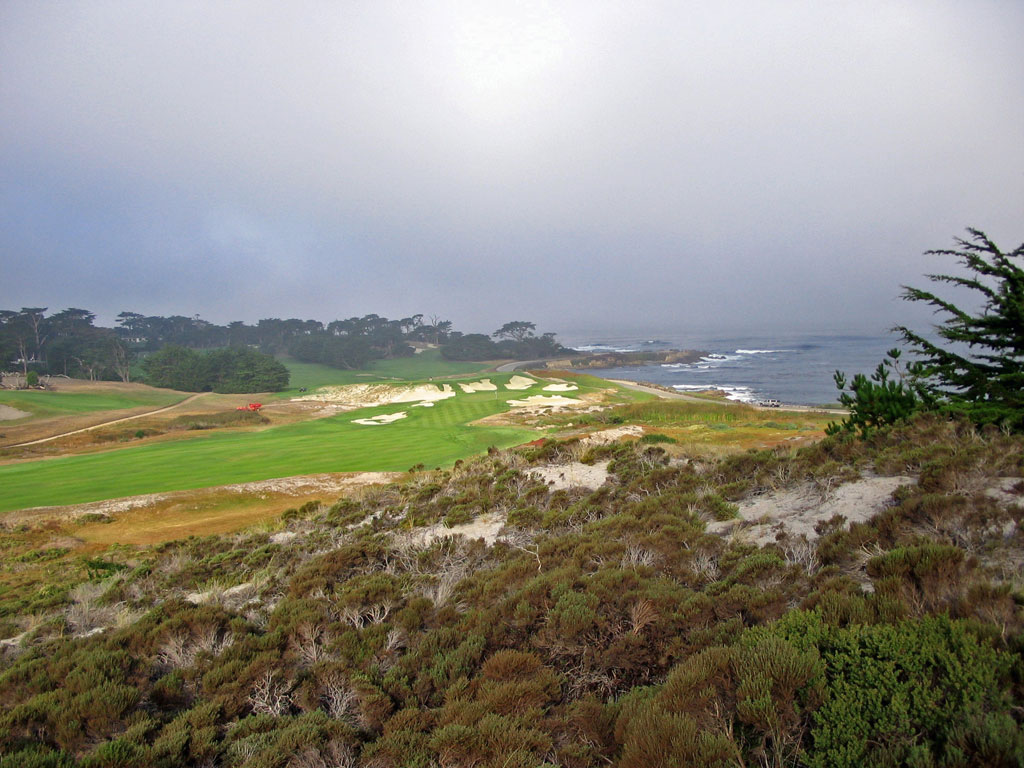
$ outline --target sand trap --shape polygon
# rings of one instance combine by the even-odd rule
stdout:
[[[793,489],[765,495],[739,503],[739,519],[708,523],[707,532],[725,534],[738,530],[750,541],[758,545],[775,541],[777,533],[784,531],[798,537],[803,534],[811,542],[820,537],[815,528],[819,523],[828,521],[839,514],[849,523],[864,522],[893,504],[892,495],[898,487],[914,483],[914,478],[906,476],[868,477],[837,487],[823,498],[818,490],[808,483]]]
[[[511,407],[557,407],[561,408],[584,405],[584,403],[578,399],[568,398],[557,395],[547,396],[536,395],[519,400],[510,400],[506,401]]]
[[[421,402],[417,403],[413,403],[412,407],[434,407],[435,403],[433,402]]]
[[[6,405],[0,404],[0,421],[13,420],[30,416],[31,414]]]
[[[371,426],[378,425],[388,424],[407,417],[407,412],[399,412],[392,414],[384,414],[370,418],[353,420],[352,423]]]
[[[457,396],[450,385],[445,384],[441,387],[429,384],[414,386],[410,385],[365,384],[321,388],[315,393],[296,398],[292,401],[311,401],[325,403],[334,403],[354,408],[358,408],[396,403],[433,402]]]
[[[557,384],[552,384],[544,387],[543,390],[553,392],[564,392],[578,390],[579,388],[577,385],[568,383],[561,383]]]
[[[484,379],[477,382],[467,383],[459,383],[459,387],[466,393],[482,392],[487,391],[496,391],[498,387],[489,380],[491,379]]]
[[[517,375],[515,375],[505,384],[505,388],[509,390],[525,390],[531,388],[537,382],[533,379]]]

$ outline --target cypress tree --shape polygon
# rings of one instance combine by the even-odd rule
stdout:
[[[981,231],[969,228],[970,239],[956,239],[958,248],[928,251],[927,255],[954,256],[967,270],[969,275],[927,274],[931,281],[968,289],[983,299],[980,311],[974,314],[929,291],[904,285],[903,299],[928,303],[946,318],[935,327],[937,333],[947,344],[940,345],[903,326],[894,327],[918,358],[909,368],[913,378],[934,394],[943,408],[965,413],[977,423],[994,423],[1018,430],[1024,428],[1024,268],[1024,244],[1005,254]]]

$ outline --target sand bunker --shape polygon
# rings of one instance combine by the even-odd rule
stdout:
[[[445,383],[442,387],[429,384],[415,386],[411,385],[363,384],[321,388],[315,393],[296,398],[292,401],[308,401],[339,404],[352,408],[359,408],[396,403],[433,402],[457,396],[451,386]]]
[[[482,392],[487,391],[496,391],[498,387],[489,380],[491,379],[484,379],[477,382],[467,383],[459,383],[459,387],[466,393]]]
[[[412,407],[434,407],[435,403],[433,402],[419,402],[413,404]]]
[[[533,408],[548,407],[553,407],[560,408],[584,405],[582,401],[576,399],[563,397],[558,395],[548,396],[537,395],[518,400],[510,400],[506,401],[511,407],[529,407]]]
[[[378,425],[388,424],[407,417],[407,413],[403,411],[392,414],[386,414],[364,419],[355,419],[352,423],[371,426]]]
[[[577,385],[569,383],[560,383],[556,384],[552,384],[544,387],[543,390],[553,392],[564,392],[578,390],[579,388]]]
[[[509,390],[523,390],[531,388],[537,382],[533,379],[517,375],[515,375],[505,384],[505,388]]]
[[[20,419],[31,415],[31,414],[6,405],[0,404],[0,421]]]

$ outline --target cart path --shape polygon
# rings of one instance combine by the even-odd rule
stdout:
[[[174,404],[149,411],[96,424],[91,426],[62,433],[43,438],[8,446],[6,448],[24,447],[43,443],[107,426],[161,413],[189,403],[199,398],[209,395],[209,391],[192,395]]]

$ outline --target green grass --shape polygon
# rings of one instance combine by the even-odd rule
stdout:
[[[257,432],[201,433],[187,439],[143,444],[105,452],[18,463],[0,466],[0,512],[43,505],[63,505],[147,493],[191,489],[272,478],[326,472],[369,471],[403,471],[420,462],[429,467],[450,465],[455,460],[484,452],[490,446],[504,448],[536,438],[536,431],[519,428],[469,426],[469,422],[509,409],[506,400],[542,393],[540,385],[525,391],[505,391],[465,394],[456,386],[457,396],[426,408],[395,404],[352,411],[328,418],[275,427]],[[405,411],[409,416],[392,424],[373,426],[356,425],[352,419]],[[489,374],[490,379],[501,386],[511,374]],[[586,386],[568,395],[578,395],[591,389]]]
[[[186,395],[165,390],[140,390],[131,393],[111,392],[99,392],[95,393],[27,390],[11,391],[6,390],[0,391],[0,404],[7,405],[29,413],[38,418],[64,416],[96,411],[119,410],[145,406],[158,407],[175,403],[183,399]]]
[[[333,386],[382,381],[420,381],[435,378],[477,373],[490,367],[490,363],[474,362],[456,362],[444,360],[438,350],[434,349],[406,358],[376,361],[366,370],[344,370],[318,364],[304,363],[288,359],[282,360],[291,374],[289,389],[282,395],[289,396],[303,386],[310,390],[322,386]]]

